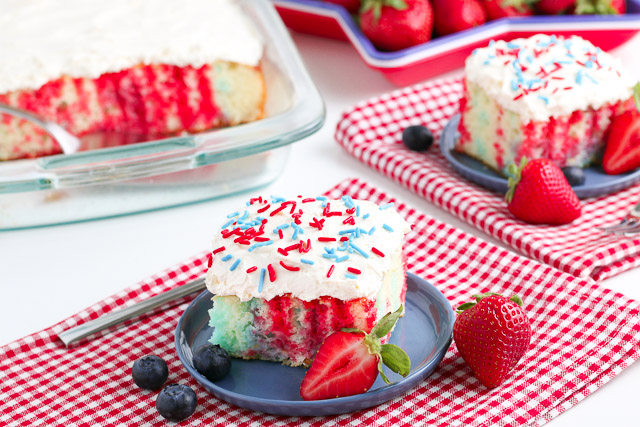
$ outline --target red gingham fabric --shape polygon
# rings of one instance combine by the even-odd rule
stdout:
[[[409,269],[436,285],[455,306],[469,300],[471,294],[489,291],[522,295],[534,332],[531,347],[506,382],[495,390],[486,390],[474,377],[452,345],[437,371],[417,387],[399,398],[367,410],[331,417],[303,418],[276,416],[248,411],[221,401],[209,394],[190,377],[177,358],[173,344],[174,328],[186,304],[175,307],[71,349],[65,349],[56,337],[62,330],[130,303],[177,286],[202,275],[206,268],[206,252],[99,303],[50,328],[0,348],[0,425],[159,425],[166,425],[154,408],[157,392],[144,391],[134,386],[130,377],[130,367],[137,358],[153,352],[167,360],[170,373],[169,381],[189,384],[199,396],[196,413],[181,425],[272,426],[307,426],[386,425],[491,426],[540,425],[566,410],[606,383],[638,358],[640,331],[639,305],[621,295],[599,287],[590,279],[580,279],[503,249],[430,218],[396,200],[396,208],[414,227],[405,244]],[[337,198],[343,195],[385,203],[393,200],[361,180],[346,180],[326,194]]]
[[[345,113],[337,125],[335,139],[354,157],[472,225],[530,257],[573,275],[601,280],[640,265],[640,234],[631,239],[606,234],[597,231],[596,227],[616,224],[640,199],[640,185],[608,196],[582,201],[583,215],[570,226],[548,226],[530,225],[514,218],[508,211],[502,197],[483,188],[458,175],[435,145],[426,154],[413,152],[405,148],[401,141],[402,130],[410,125],[422,124],[428,127],[437,138],[450,118],[458,112],[458,101],[462,94],[462,80],[458,78],[437,80],[402,89],[361,102]]]

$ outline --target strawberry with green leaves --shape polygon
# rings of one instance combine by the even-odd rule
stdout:
[[[379,49],[387,51],[396,51],[427,42],[431,39],[433,24],[433,12],[429,0],[363,0],[359,17],[360,27],[364,35]]]
[[[612,122],[607,139],[602,164],[605,173],[614,175],[628,172],[640,167],[640,82],[634,88],[634,99],[636,108],[625,112],[615,117]]]
[[[475,301],[461,305],[457,310],[458,314],[453,327],[453,337],[459,352],[464,360],[481,383],[489,388],[499,387],[528,349],[532,334],[530,322],[522,308],[522,300],[516,295],[508,298],[495,293],[487,293],[473,296]]]
[[[440,35],[445,35],[465,30],[486,23],[486,13],[479,0],[434,0],[433,3],[435,31]]]
[[[577,0],[575,5],[574,14],[590,14],[611,15],[624,14],[626,11],[626,4],[625,0]]]
[[[530,16],[534,14],[534,10],[532,6],[533,0],[484,0],[482,4],[486,12],[488,21],[506,17],[521,16]]]
[[[400,348],[392,344],[381,344],[381,339],[389,334],[396,322],[403,312],[403,307],[401,306],[396,312],[386,314],[368,334],[358,329],[350,328],[345,328],[328,336],[319,349],[301,384],[300,395],[305,400],[314,400],[327,399],[348,396],[363,393],[370,389],[379,373],[387,384],[391,383],[382,370],[382,364],[386,365],[389,369],[405,377],[410,373],[410,361],[408,355]]]
[[[581,216],[581,206],[579,200],[559,167],[549,159],[536,159],[529,161],[523,157],[519,168],[512,164],[508,167],[509,177],[508,181],[509,189],[506,195],[508,210],[517,218],[530,224],[543,224],[560,225],[570,223]]]

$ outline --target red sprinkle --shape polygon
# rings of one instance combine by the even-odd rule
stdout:
[[[302,200],[302,203],[306,203],[313,202],[317,199],[314,198],[307,198]]]
[[[257,242],[263,242],[271,240],[269,238],[257,236],[253,239]]]
[[[323,242],[325,242],[336,241],[336,238],[330,237],[320,237],[319,236],[318,241]]]
[[[573,88],[569,86],[570,87],[564,87],[563,90],[570,90]]]
[[[236,241],[233,241],[239,244],[246,245],[251,245],[251,242],[248,240],[240,240],[236,239]]]
[[[552,76],[551,79],[556,80],[563,80],[564,78],[560,76]]]
[[[348,267],[347,270],[352,273],[357,274],[361,274],[361,271],[358,269],[352,267]]]
[[[269,204],[257,210],[258,213],[261,213],[269,209],[271,205]]]
[[[520,94],[513,98],[513,100],[517,100],[521,98],[522,96],[523,98],[523,94],[521,92]]]
[[[286,206],[283,202],[280,207],[277,208],[270,213],[270,216],[274,216],[275,215],[286,208],[287,204]]]
[[[297,243],[299,244],[295,244],[285,248],[286,251],[290,251],[293,250],[298,249],[301,243]]]
[[[283,233],[282,229],[278,229],[278,234],[280,239],[283,239]]]
[[[299,246],[299,252],[302,253],[308,253],[311,248],[311,243],[310,239],[307,239],[306,245],[301,239]]]
[[[292,271],[299,271],[300,269],[301,268],[287,265],[282,261],[280,261],[280,265],[287,270]]]
[[[345,212],[350,215],[352,215],[356,212],[356,208],[349,208],[351,209],[346,209],[346,211]]]
[[[269,277],[270,281],[273,282],[277,279],[276,273],[272,265],[270,263],[267,268],[268,269]]]
[[[325,216],[329,217],[336,216],[342,216],[342,212],[336,211],[334,212],[327,212]]]
[[[222,246],[218,248],[214,250],[213,249],[213,254],[216,254],[225,250],[226,249],[225,246]]]
[[[211,267],[212,265],[213,259],[213,255],[210,254],[208,258],[208,267]]]
[[[355,218],[354,220],[353,216],[350,216],[344,220],[343,223],[344,224],[356,225],[355,224]]]
[[[332,265],[329,269],[327,274],[327,278],[331,278],[330,277],[332,274],[334,270],[335,266],[336,265]]]
[[[288,256],[288,252],[284,249],[282,248],[278,248],[277,251],[284,256]]]
[[[349,237],[348,236],[344,236],[340,238],[341,243],[342,242],[350,240],[349,239]]]
[[[257,270],[257,266],[253,266],[251,267],[245,271],[247,272],[245,273],[250,273],[255,271]]]
[[[309,223],[309,225],[313,227],[318,228],[318,230],[322,230],[325,219],[323,218],[319,220],[314,217],[312,222]]]
[[[385,257],[384,253],[381,252],[381,251],[374,247],[371,248],[372,252],[381,257]]]

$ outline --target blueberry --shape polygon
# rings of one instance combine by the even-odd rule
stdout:
[[[166,362],[161,358],[154,355],[145,356],[135,361],[132,367],[132,375],[134,383],[143,389],[154,390],[160,389],[168,377],[168,368]]]
[[[410,126],[404,129],[402,136],[403,143],[411,150],[420,152],[428,150],[433,143],[433,135],[429,129],[421,125],[413,125],[415,126]]]
[[[179,422],[186,419],[194,413],[197,405],[197,398],[195,392],[188,386],[181,384],[170,384],[159,393],[156,402],[156,408],[160,415],[169,420],[175,422]]]
[[[568,166],[561,169],[564,175],[571,186],[579,186],[584,184],[585,180],[585,174],[583,169],[579,167]]]
[[[210,381],[216,381],[222,378],[228,374],[231,368],[231,359],[227,352],[218,345],[206,344],[199,347],[193,354],[193,363],[195,368]]]

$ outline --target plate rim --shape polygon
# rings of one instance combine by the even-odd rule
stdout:
[[[453,147],[457,134],[457,124],[460,118],[460,112],[450,118],[443,129],[439,141],[440,151],[448,162],[459,175],[471,181],[476,184],[495,192],[506,193],[508,186],[507,179],[488,175],[482,171],[471,168],[457,160],[453,155],[454,147]],[[605,196],[612,194],[630,187],[640,181],[640,167],[635,170],[624,174],[615,175],[619,178],[609,182],[594,184],[587,186],[580,186],[572,187],[578,198],[583,199]],[[495,187],[490,187],[485,184],[489,182]]]
[[[423,288],[429,297],[445,308],[448,316],[447,328],[436,334],[436,342],[435,349],[425,364],[405,378],[391,384],[385,385],[367,393],[351,396],[313,401],[300,401],[276,399],[270,399],[249,396],[223,388],[208,380],[193,367],[187,361],[180,342],[180,334],[185,317],[201,299],[213,295],[207,290],[203,291],[186,307],[179,319],[174,332],[174,346],[180,362],[191,376],[207,391],[226,402],[246,409],[279,415],[297,416],[319,416],[344,413],[363,409],[378,405],[399,396],[408,390],[414,387],[436,369],[450,348],[453,337],[453,324],[455,320],[455,313],[450,302],[445,295],[429,281],[407,270],[406,275],[416,282],[419,288]],[[256,409],[256,405],[278,406],[286,411],[267,412],[260,409]],[[327,408],[334,410],[320,412],[315,415],[310,415],[309,410]],[[364,404],[353,409],[346,405],[360,402]],[[251,407],[240,405],[235,402],[249,402]],[[346,406],[345,410],[334,409],[341,406]],[[294,409],[293,413],[285,409]],[[218,393],[208,390],[215,389]],[[441,340],[444,341],[438,346]]]

